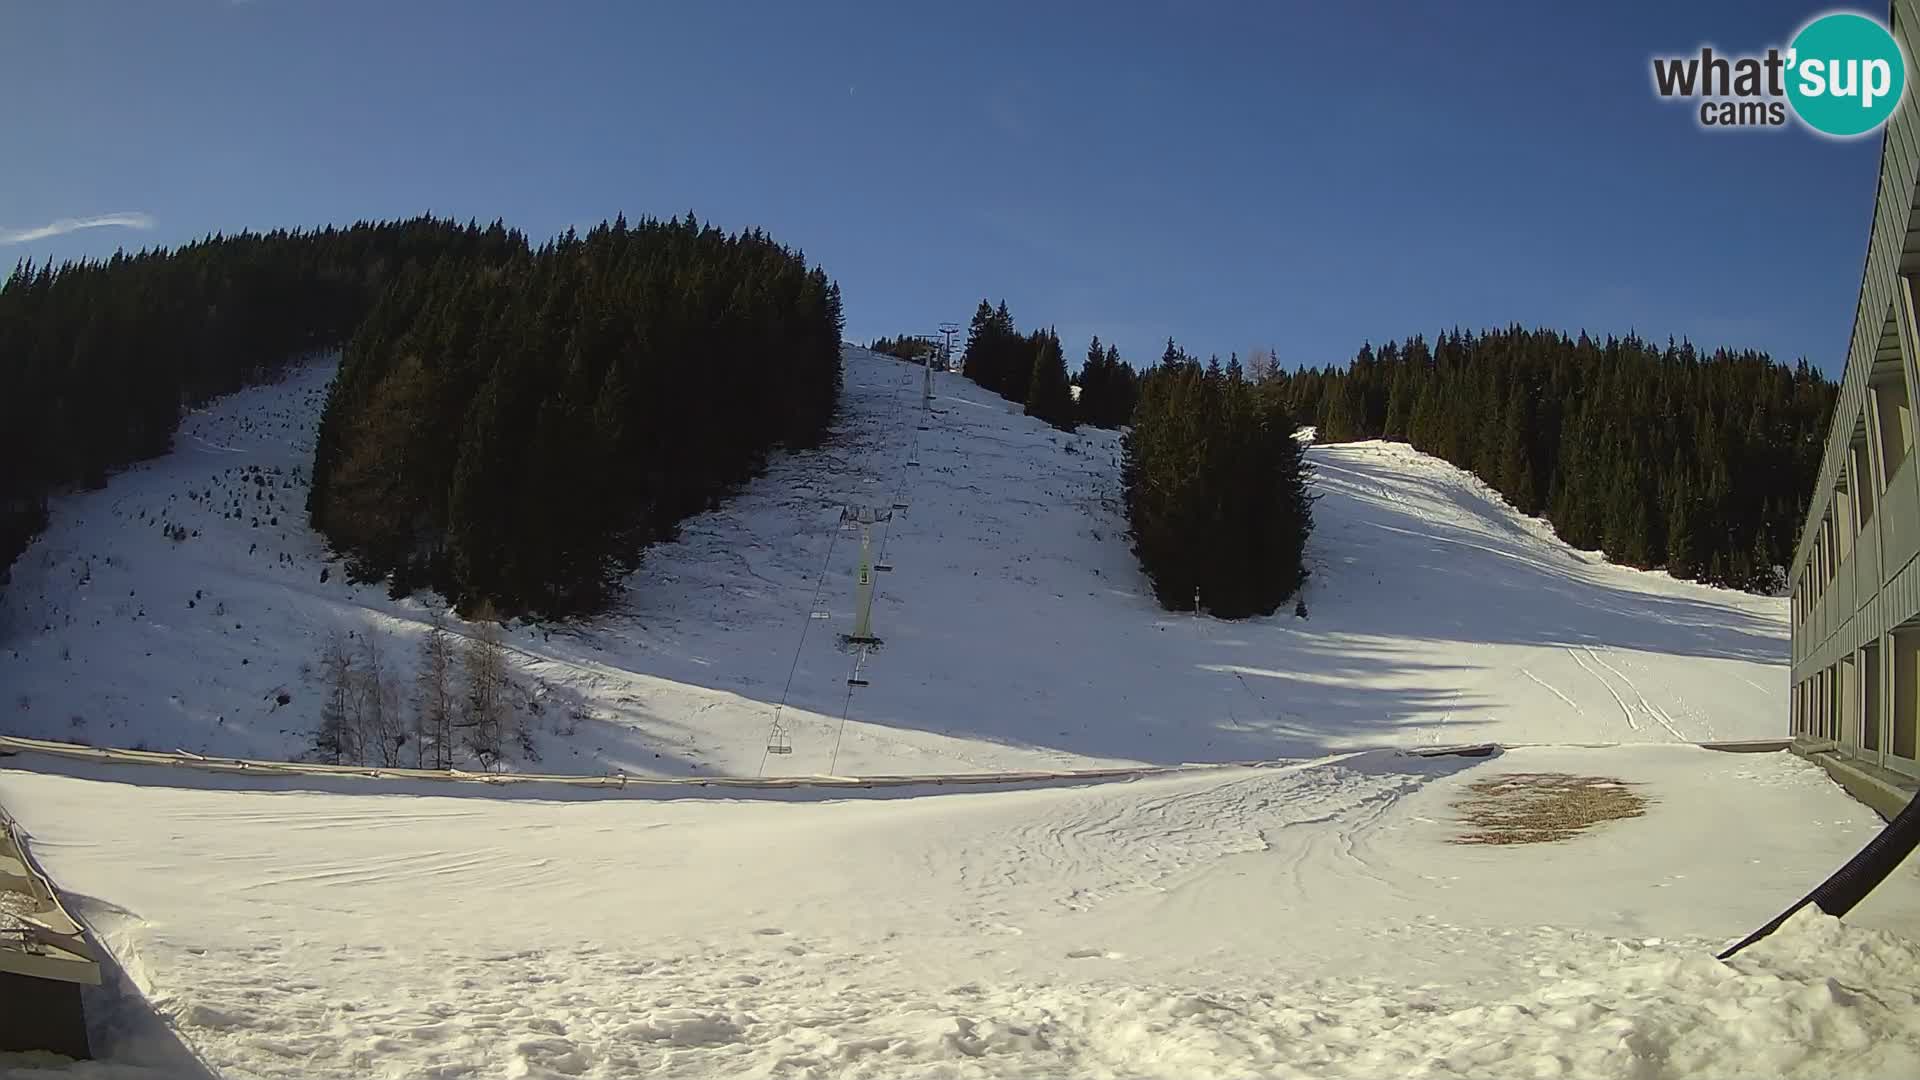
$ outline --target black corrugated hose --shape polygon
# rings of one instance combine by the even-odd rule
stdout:
[[[1824,913],[1836,917],[1844,916],[1899,866],[1920,843],[1920,793],[1848,862],[1808,895],[1738,943],[1718,955],[1724,960],[1769,935],[1809,903],[1817,905]]]

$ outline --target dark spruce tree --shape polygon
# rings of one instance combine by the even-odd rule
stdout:
[[[1025,401],[1025,413],[1062,430],[1071,431],[1076,428],[1076,412],[1061,344],[1056,334],[1050,329],[1036,338]]]
[[[1133,367],[1123,361],[1117,347],[1110,344],[1107,350],[1106,362],[1103,369],[1111,381],[1112,391],[1107,397],[1108,402],[1104,407],[1103,427],[1118,427],[1129,422],[1139,397],[1139,376]]]
[[[982,299],[971,323],[962,363],[962,371],[969,379],[1016,404],[1024,404],[1030,387],[1034,350],[1038,347],[1039,335],[1019,335],[1004,299],[995,309]]]
[[[1108,429],[1117,428],[1127,423],[1132,413],[1138,393],[1138,378],[1133,369],[1122,361],[1116,346],[1108,345],[1103,347],[1099,337],[1093,336],[1079,378],[1081,392],[1078,404],[1078,414],[1082,423]]]
[[[1243,378],[1207,373],[1171,343],[1161,365],[1142,378],[1139,401],[1124,439],[1123,488],[1133,547],[1162,607],[1190,611],[1196,604],[1219,618],[1271,615],[1299,591],[1307,578],[1303,554],[1312,523],[1303,446],[1293,436],[1292,419]]]

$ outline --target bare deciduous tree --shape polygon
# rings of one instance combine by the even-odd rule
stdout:
[[[357,749],[351,723],[355,677],[352,652],[346,634],[334,629],[323,640],[321,659],[323,686],[320,722],[315,739],[315,751],[339,764],[354,760]]]
[[[1261,382],[1273,376],[1279,370],[1276,352],[1270,348],[1256,348],[1249,353],[1246,364],[1246,377],[1253,382]]]
[[[357,649],[350,634],[335,629],[323,640],[320,664],[322,686],[320,723],[313,742],[317,754],[338,764],[401,765],[406,736],[380,638],[371,632],[361,638]]]
[[[466,644],[463,659],[467,712],[464,725],[467,745],[483,768],[490,771],[496,768],[503,754],[503,742],[508,710],[503,690],[506,673],[505,650],[492,606],[483,603],[475,615],[475,631]]]
[[[421,645],[420,662],[416,685],[416,702],[415,763],[417,767],[428,767],[444,770],[452,767],[453,750],[452,729],[457,708],[454,686],[454,641],[447,628],[444,614],[436,611],[432,617],[428,632]]]
[[[391,767],[400,766],[406,737],[401,721],[394,688],[384,662],[384,649],[377,632],[370,631],[363,637],[362,662],[359,674],[357,699],[360,736],[361,762]]]

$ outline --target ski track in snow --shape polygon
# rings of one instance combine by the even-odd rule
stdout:
[[[1675,727],[1667,714],[1649,701],[1634,681],[1616,668],[1590,646],[1584,650],[1594,662],[1616,676],[1634,695],[1639,702],[1644,713],[1665,729],[1677,741],[1685,741],[1685,737]]]
[[[1620,709],[1629,727],[1638,732],[1639,725],[1625,701],[1605,678],[1581,657],[1583,652],[1590,656],[1592,652],[1583,647],[1579,650],[1569,647],[1567,651],[1581,668],[1593,676],[1608,692]]]
[[[1551,684],[1541,679],[1530,670],[1522,668],[1521,674],[1547,690],[1577,712],[1584,713],[1584,709],[1576,702]]]

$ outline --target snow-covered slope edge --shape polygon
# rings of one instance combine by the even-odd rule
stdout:
[[[955,375],[938,374],[933,416],[920,415],[920,369],[849,348],[843,418],[828,448],[778,458],[763,477],[648,555],[620,612],[569,627],[518,627],[508,636],[540,759],[518,769],[672,775],[957,772],[1305,756],[1357,746],[1475,741],[1662,741],[1771,735],[1785,727],[1785,604],[1611,566],[1568,548],[1460,470],[1392,443],[1314,447],[1317,522],[1308,621],[1290,615],[1228,624],[1158,611],[1125,545],[1114,434],[1053,432]],[[185,421],[174,454],[120,474],[104,491],[60,499],[50,529],[18,562],[0,626],[6,731],[40,737],[267,758],[299,755],[317,718],[318,642],[334,627],[386,635],[391,660],[408,661],[429,606],[345,583],[303,521],[304,483],[326,367],[224,399]],[[885,643],[858,672],[871,685],[849,689],[854,659],[835,639],[850,628],[858,534],[839,520],[848,505],[893,514],[873,531],[876,553],[894,568],[879,575],[874,627]],[[766,737],[781,699],[792,754],[768,755]]]

